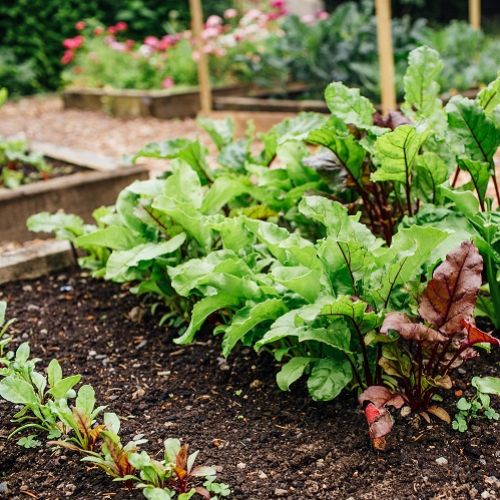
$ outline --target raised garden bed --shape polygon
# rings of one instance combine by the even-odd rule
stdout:
[[[115,90],[93,89],[67,89],[62,95],[65,108],[95,111],[105,111],[116,117],[126,118],[144,116],[151,116],[163,119],[194,117],[200,111],[199,92],[197,87],[186,89],[154,90]],[[326,107],[322,101],[296,101],[283,98],[292,97],[302,93],[308,89],[307,85],[300,83],[294,83],[282,88],[259,89],[244,85],[217,87],[212,89],[215,110],[270,111],[327,111]],[[273,104],[275,97],[280,97],[277,102]]]
[[[26,221],[29,216],[42,211],[54,212],[60,209],[81,215],[86,221],[90,221],[92,211],[99,206],[111,204],[122,189],[136,179],[147,179],[148,171],[140,166],[127,167],[112,158],[55,146],[50,144],[34,143],[32,149],[42,154],[50,161],[62,162],[79,167],[76,173],[21,186],[15,189],[0,189],[0,233],[2,241],[25,241],[33,238],[33,234],[26,227]]]
[[[299,86],[295,92],[290,92],[290,89],[283,94],[277,95],[262,93],[250,96],[216,96],[214,99],[214,109],[221,111],[237,111],[282,112],[297,113],[306,111],[310,112],[329,113],[328,107],[324,100],[292,98],[299,96],[305,88],[300,89]],[[467,97],[473,99],[478,95],[478,89],[472,89],[459,93]],[[456,92],[448,92],[441,95],[442,102],[447,103]]]
[[[191,88],[160,90],[115,90],[93,89],[69,89],[63,92],[63,101],[66,109],[74,109],[94,111],[105,111],[116,117],[126,118],[150,116],[163,119],[194,117],[200,111],[199,92],[197,86]],[[215,96],[245,95],[249,87],[240,85],[215,88],[211,91]]]
[[[87,274],[74,271],[55,274],[38,280],[0,286],[0,299],[9,301],[9,317],[18,317],[11,331],[19,344],[23,333],[28,333],[33,355],[43,358],[42,367],[53,357],[58,357],[65,373],[81,373],[85,382],[95,386],[98,400],[123,417],[123,432],[126,439],[145,432],[149,440],[144,449],[157,450],[166,436],[179,437],[201,451],[201,462],[222,466],[221,479],[230,484],[234,499],[305,498],[481,498],[494,498],[500,490],[497,473],[499,422],[477,420],[467,434],[458,433],[443,423],[427,424],[417,417],[399,418],[391,437],[391,448],[384,454],[373,452],[362,428],[364,416],[355,406],[354,395],[345,393],[330,403],[313,402],[304,385],[289,394],[279,391],[274,381],[275,371],[271,356],[244,349],[226,362],[220,358],[219,339],[205,334],[193,345],[181,348],[169,340],[177,333],[165,331],[147,312],[140,322],[132,322],[130,311],[142,305],[140,300],[118,285],[90,279]],[[77,454],[65,451],[49,456],[47,450],[26,450],[3,438],[0,442],[0,483],[5,483],[11,498],[23,498],[28,492],[40,498],[54,497],[131,499],[142,497],[138,490],[127,490],[122,483],[114,483],[95,468],[79,462]],[[481,356],[472,372],[465,368],[456,386],[467,393],[472,373],[500,375],[497,351]],[[15,411],[12,405],[2,402],[0,406],[0,418],[3,436],[13,429],[9,421]],[[444,406],[453,412],[453,397],[446,399]]]

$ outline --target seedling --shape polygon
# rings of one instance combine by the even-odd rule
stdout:
[[[456,405],[458,410],[452,423],[453,429],[464,433],[468,428],[469,422],[473,419],[481,418],[483,416],[490,420],[499,420],[500,415],[491,405],[491,401],[490,394],[500,396],[500,378],[496,377],[474,377],[472,380],[472,385],[476,390],[475,395],[470,399],[463,397],[459,399]]]

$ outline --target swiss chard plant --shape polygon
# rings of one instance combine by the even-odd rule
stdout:
[[[218,156],[209,162],[207,151],[198,140],[179,139],[146,145],[137,155],[165,160],[169,168],[162,178],[132,184],[120,194],[115,206],[96,210],[94,227],[65,214],[38,214],[27,223],[34,230],[51,230],[87,254],[79,261],[99,276],[118,282],[134,283],[133,291],[158,297],[168,308],[162,320],[181,327],[176,343],[189,344],[208,321],[222,338],[222,352],[227,357],[241,344],[270,352],[282,366],[276,378],[280,389],[287,390],[303,376],[314,400],[333,400],[343,389],[359,389],[373,439],[382,447],[392,423],[389,407],[405,406],[427,417],[429,413],[448,419],[446,412],[434,404],[438,389],[450,387],[452,370],[475,351],[476,342],[496,344],[496,337],[476,329],[474,316],[483,316],[498,326],[500,242],[498,218],[490,192],[498,198],[493,156],[500,143],[499,78],[472,100],[457,96],[443,106],[436,81],[443,67],[438,54],[426,46],[412,52],[404,82],[405,98],[400,110],[383,118],[360,92],[335,81],[324,92],[331,116],[305,113],[276,125],[255,144],[252,126],[237,140],[231,120],[199,120],[215,144]],[[461,318],[448,328],[432,312],[449,307]],[[455,297],[443,284],[453,279],[468,292]],[[431,290],[444,287],[438,298],[449,305],[438,304]]]

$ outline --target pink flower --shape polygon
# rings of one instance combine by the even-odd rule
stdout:
[[[69,50],[66,50],[61,58],[61,63],[65,65],[69,64],[73,59],[74,55],[74,53],[71,49],[67,49]]]
[[[202,38],[205,40],[217,37],[219,34],[219,28],[217,27],[208,27],[204,29],[202,33]]]
[[[155,48],[158,46],[159,40],[156,36],[147,36],[144,41],[144,44],[150,47]]]
[[[229,8],[224,11],[223,15],[225,19],[231,19],[236,17],[238,13],[236,9],[232,8]]]
[[[285,0],[272,0],[270,5],[271,7],[272,8],[280,10],[285,10],[286,8],[286,4]]]
[[[157,46],[157,50],[163,51],[173,46],[177,43],[178,39],[178,37],[174,35],[165,35],[158,41]]]
[[[115,28],[117,32],[124,31],[128,29],[128,25],[126,22],[120,21],[115,24]]]
[[[81,31],[86,28],[86,23],[83,21],[79,21],[75,24],[75,28],[80,31]]]
[[[167,76],[162,82],[162,88],[168,89],[169,88],[173,87],[175,84],[173,79],[171,76]]]
[[[65,39],[63,42],[63,46],[64,48],[73,50],[78,48],[82,46],[84,42],[85,38],[81,35],[78,35],[77,37]]]
[[[207,18],[206,25],[208,27],[217,27],[221,25],[223,21],[221,17],[217,15],[212,15]]]
[[[315,16],[312,14],[305,14],[301,16],[300,19],[304,24],[310,24],[314,23],[315,19]]]
[[[329,13],[325,11],[319,11],[315,13],[317,20],[325,20],[329,18]]]

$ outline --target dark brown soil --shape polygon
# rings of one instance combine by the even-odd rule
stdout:
[[[180,348],[170,342],[174,332],[168,333],[147,312],[140,323],[131,322],[128,313],[142,302],[117,285],[94,280],[77,272],[66,272],[34,281],[6,285],[0,288],[0,298],[9,301],[9,316],[19,318],[13,329],[17,342],[29,340],[34,355],[43,358],[42,367],[53,357],[58,357],[66,373],[81,373],[85,382],[94,385],[101,403],[122,417],[125,440],[141,432],[149,438],[148,451],[159,450],[165,437],[178,437],[200,451],[200,461],[221,466],[220,478],[232,486],[233,498],[246,499],[294,498],[363,499],[496,498],[500,495],[498,430],[499,424],[478,419],[467,434],[459,434],[446,425],[399,418],[391,438],[392,448],[382,455],[371,450],[362,414],[356,407],[354,395],[345,394],[332,403],[314,403],[300,386],[292,393],[281,393],[274,383],[275,367],[270,357],[244,350],[227,362],[220,358],[218,340],[205,333],[193,346]],[[110,498],[117,499],[142,498],[137,490],[128,491],[99,472],[83,464],[72,454],[51,453],[49,449],[25,450],[2,438],[0,442],[0,482],[9,488],[8,498],[30,498],[59,499],[67,496],[82,499]],[[477,374],[500,375],[499,358],[497,354],[484,356],[473,364]],[[11,428],[12,404],[0,403],[1,436],[5,436]],[[465,371],[456,385],[466,390],[473,372]],[[448,461],[444,466],[435,462],[440,456]],[[444,404],[452,412],[452,399]]]

